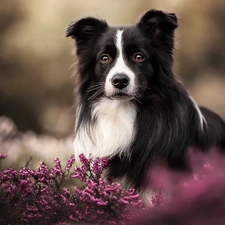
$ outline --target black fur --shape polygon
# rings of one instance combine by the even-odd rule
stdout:
[[[144,15],[136,25],[132,26],[122,27],[124,31],[123,35],[125,39],[124,43],[125,61],[135,74],[138,86],[137,90],[138,96],[138,100],[132,99],[133,103],[137,106],[138,111],[135,125],[136,135],[128,150],[131,154],[129,159],[118,155],[112,158],[108,173],[109,178],[121,178],[125,176],[133,187],[140,188],[147,170],[156,163],[167,164],[170,168],[178,170],[186,168],[185,155],[188,149],[192,147],[200,148],[203,152],[212,147],[225,148],[225,124],[219,116],[204,108],[200,108],[202,113],[206,121],[201,128],[199,115],[197,110],[184,87],[177,79],[173,73],[172,69],[173,59],[172,55],[174,44],[174,31],[177,27],[177,19],[175,14],[165,13],[161,11],[151,10]],[[78,94],[82,103],[81,115],[78,121],[77,130],[82,123],[89,121],[91,125],[91,106],[104,96],[104,92],[99,94],[89,101],[88,99],[93,95],[95,91],[87,92],[88,88],[96,83],[101,82],[103,86],[106,76],[115,63],[114,60],[117,55],[117,51],[113,41],[117,27],[109,27],[106,22],[90,17],[71,24],[68,29],[66,36],[71,36],[75,39],[77,48],[78,64],[78,72],[80,76],[80,80]],[[103,52],[108,52],[112,58],[112,62],[106,65],[102,65],[97,61]],[[134,63],[131,56],[136,52],[143,52],[145,56],[145,61],[141,64]]]

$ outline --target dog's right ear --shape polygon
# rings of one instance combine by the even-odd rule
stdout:
[[[74,40],[75,39],[78,45],[84,43],[89,40],[103,32],[108,28],[108,24],[104,21],[95,18],[89,17],[88,18],[84,18],[75,22],[72,22],[68,27],[66,33],[66,37],[67,37],[71,36]]]
[[[167,13],[160,10],[149,10],[142,16],[138,24],[137,25],[140,30],[145,33],[145,35],[150,37],[152,41],[153,45],[157,46],[159,48],[170,52],[173,50],[174,42],[174,31],[178,26],[177,18],[175,14],[173,13]]]
[[[174,30],[178,27],[177,18],[175,14],[173,13],[166,13],[160,10],[149,10],[142,16],[138,24],[138,27],[152,34],[157,38],[164,36],[167,34],[173,34]]]

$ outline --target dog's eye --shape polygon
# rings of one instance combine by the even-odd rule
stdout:
[[[144,56],[141,54],[139,53],[134,55],[134,60],[140,62],[142,62],[144,60]]]
[[[110,56],[106,54],[103,54],[100,59],[101,63],[108,63],[110,60]]]

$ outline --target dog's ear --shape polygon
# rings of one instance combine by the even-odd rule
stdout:
[[[107,23],[104,21],[96,19],[97,18],[87,17],[89,18],[84,18],[75,22],[72,22],[68,27],[66,33],[66,37],[72,36],[71,37],[76,40],[77,44],[81,44],[84,43],[90,39],[105,31],[108,27]]]
[[[166,13],[162,11],[158,10],[150,10],[143,15],[137,25],[139,29],[147,34],[157,40],[161,40],[166,41],[168,37],[169,39],[173,38],[174,30],[178,27],[177,18],[175,14],[173,13]]]

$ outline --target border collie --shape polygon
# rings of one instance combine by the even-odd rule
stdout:
[[[177,27],[177,18],[175,14],[156,10],[150,10],[143,15],[137,24],[130,26],[109,26],[105,21],[90,17],[81,19],[70,24],[65,35],[76,40],[76,53],[78,61],[77,68],[79,77],[77,99],[77,108],[74,146],[76,155],[83,154],[87,156],[91,155],[95,157],[111,157],[110,163],[107,173],[108,178],[122,181],[129,186],[140,189],[147,171],[157,163],[165,164],[172,169],[179,170],[186,169],[185,155],[190,147],[197,147],[204,151],[215,146],[222,150],[225,146],[225,124],[221,118],[206,108],[199,107],[173,73],[172,67],[173,63],[174,31]]]

